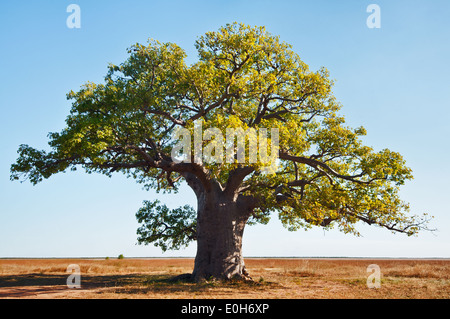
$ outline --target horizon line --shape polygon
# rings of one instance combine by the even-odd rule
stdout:
[[[244,256],[244,258],[251,259],[316,259],[450,259],[450,257],[385,257],[376,257],[366,256],[362,257],[348,256]],[[15,259],[93,259],[106,260],[106,258],[111,259],[118,259],[118,257],[102,256],[101,257],[97,256],[93,257],[83,256],[85,257],[0,257],[0,260]],[[132,256],[128,257],[124,256],[123,259],[195,259],[195,256],[184,256],[158,257],[152,256],[142,257]]]

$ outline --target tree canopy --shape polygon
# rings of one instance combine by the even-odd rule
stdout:
[[[49,151],[35,149],[27,145],[20,145],[18,161],[11,166],[11,180],[27,180],[35,184],[59,172],[80,167],[89,173],[100,173],[110,176],[117,171],[135,179],[145,187],[159,191],[177,191],[182,182],[187,182],[197,194],[217,187],[234,198],[251,201],[251,212],[247,224],[266,223],[274,213],[289,230],[306,229],[316,225],[328,229],[335,227],[344,232],[359,235],[356,225],[360,221],[412,236],[426,227],[427,215],[410,215],[408,204],[399,198],[399,187],[414,176],[399,153],[385,149],[378,151],[362,144],[361,137],[367,133],[363,127],[349,128],[340,112],[341,105],[332,94],[333,83],[326,68],[311,71],[290,46],[263,28],[234,23],[199,37],[195,43],[199,61],[187,66],[185,51],[175,44],[149,40],[148,45],[136,44],[128,48],[129,58],[119,65],[110,64],[103,84],[88,82],[76,92],[71,91],[66,97],[73,103],[62,132],[49,134]],[[225,137],[227,128],[278,129],[278,151],[274,172],[264,172],[265,164],[258,161],[254,163],[195,161],[176,161],[170,154],[179,141],[173,137],[178,127],[186,129],[194,134],[195,121],[201,121],[203,128],[217,128]],[[187,206],[172,210],[154,201],[148,201],[136,216],[143,225],[138,232],[140,243],[152,242],[164,249],[178,248],[196,239],[195,210]],[[213,142],[212,136],[202,142],[204,147]]]

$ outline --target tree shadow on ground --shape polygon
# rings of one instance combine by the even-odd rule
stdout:
[[[67,281],[69,274],[61,275],[63,274],[47,274],[34,273],[28,274],[0,276],[0,287],[13,287],[36,286],[50,286],[67,285]],[[149,276],[146,275],[138,274],[129,274],[125,275],[81,275],[81,284],[83,288],[91,288],[115,286],[129,284],[133,282],[142,280]]]
[[[208,292],[215,289],[228,290],[238,290],[241,292],[255,292],[255,290],[265,290],[269,288],[282,288],[277,283],[267,282],[241,281],[243,280],[219,281],[214,280],[197,283],[172,275],[127,274],[113,275],[85,275],[81,274],[81,289],[91,290],[101,288],[107,288],[98,290],[98,293],[108,292],[110,288],[114,288],[114,294],[172,294],[180,293],[184,294]],[[35,273],[31,274],[9,275],[0,275],[0,297],[20,297],[24,295],[19,292],[26,288],[29,293],[36,294],[40,294],[48,292],[62,291],[68,289],[67,285],[67,281],[69,274],[48,274]],[[227,291],[221,291],[226,295]]]
[[[285,288],[277,283],[264,281],[262,282],[235,280],[224,281],[216,280],[212,280],[200,282],[193,282],[187,279],[177,279],[177,277],[167,275],[153,276],[149,276],[143,281],[139,283],[135,282],[134,285],[124,285],[114,290],[114,294],[134,294],[138,295],[147,294],[153,294],[174,295],[178,294],[183,295],[192,295],[198,293],[212,293],[219,290],[221,295],[233,295],[237,292],[241,293],[253,293],[256,291],[262,291],[273,288]]]

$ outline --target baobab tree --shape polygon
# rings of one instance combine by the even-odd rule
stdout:
[[[11,167],[11,180],[27,180],[35,184],[59,172],[80,167],[89,173],[97,172],[110,176],[115,172],[123,173],[152,190],[176,192],[182,183],[189,185],[197,197],[197,208],[186,206],[171,210],[156,199],[146,201],[136,215],[141,226],[138,230],[138,243],[152,243],[164,249],[178,249],[194,240],[198,243],[192,279],[197,281],[212,277],[226,279],[247,277],[242,254],[242,239],[245,226],[257,223],[267,223],[272,215],[277,214],[283,224],[291,231],[315,226],[330,229],[335,227],[344,232],[360,235],[356,228],[358,221],[412,236],[425,227],[428,217],[409,214],[409,205],[399,198],[399,187],[412,177],[412,173],[399,153],[386,149],[378,151],[362,144],[360,137],[367,133],[363,127],[353,129],[346,126],[344,119],[339,113],[341,106],[332,93],[333,83],[325,67],[313,72],[288,45],[261,27],[254,27],[233,23],[199,37],[195,44],[199,57],[197,62],[187,66],[185,52],[175,44],[149,40],[148,45],[136,44],[130,47],[128,60],[119,65],[109,64],[104,83],[98,84],[88,82],[76,92],[71,91],[67,96],[73,103],[63,131],[49,134],[49,151],[35,149],[27,145],[20,145],[18,159]],[[271,151],[269,163],[260,160],[243,162],[233,155],[230,160],[212,161],[193,153],[178,159],[179,128],[195,136],[195,123],[200,123],[203,129],[213,128],[216,136],[200,136],[200,145],[190,140],[185,144],[210,150],[209,157],[221,154],[218,135],[225,136],[227,128],[267,132],[267,146],[275,140],[272,132],[277,132],[277,149]],[[247,139],[243,150],[250,152],[251,141]]]

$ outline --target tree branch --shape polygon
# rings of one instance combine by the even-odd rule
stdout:
[[[255,169],[254,168],[250,166],[245,166],[247,167],[241,167],[237,168],[229,173],[229,175],[224,192],[225,194],[230,195],[234,195],[238,189],[245,177],[252,173]]]
[[[333,181],[330,175],[339,178],[361,184],[369,184],[375,180],[380,178],[373,178],[367,181],[363,181],[356,178],[363,177],[366,173],[365,172],[355,175],[344,175],[340,174],[324,163],[314,159],[300,156],[295,156],[291,155],[286,152],[280,150],[279,157],[280,155],[280,159],[288,160],[299,163],[306,164],[312,167],[325,174],[329,179],[332,184]]]

